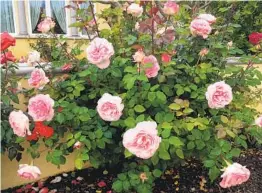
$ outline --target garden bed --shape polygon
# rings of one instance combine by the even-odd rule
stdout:
[[[207,172],[201,164],[200,162],[194,161],[187,162],[184,166],[177,169],[172,169],[167,171],[155,182],[154,193],[174,193],[172,192],[186,193],[193,192],[198,193],[202,192],[225,193],[229,192],[238,193],[260,193],[262,190],[262,150],[251,149],[241,155],[236,161],[241,164],[246,166],[251,172],[251,176],[248,182],[238,186],[228,189],[222,189],[219,185],[220,178],[212,184],[209,180]],[[88,168],[86,169],[62,174],[48,178],[43,183],[43,187],[47,187],[50,192],[65,193],[65,192],[76,193],[112,193],[111,187],[112,183],[118,172],[114,169],[98,169]],[[2,191],[2,193],[25,192],[34,192],[31,187],[37,187],[42,184],[38,182]],[[55,183],[51,183],[55,178],[59,179],[60,176],[62,181]],[[37,188],[35,192],[38,192]]]

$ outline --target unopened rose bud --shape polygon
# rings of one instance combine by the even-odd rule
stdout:
[[[76,149],[80,149],[81,145],[82,145],[81,142],[77,141],[74,145],[73,148]]]
[[[199,53],[200,56],[203,57],[207,55],[209,51],[207,48],[203,48]]]
[[[144,183],[144,181],[148,179],[146,173],[142,172],[144,173],[139,174],[141,175],[139,176],[143,183]]]

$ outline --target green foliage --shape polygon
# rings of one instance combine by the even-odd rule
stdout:
[[[50,77],[51,81],[44,89],[38,92],[50,94],[55,101],[55,117],[48,123],[55,129],[55,134],[51,137],[43,140],[48,152],[46,160],[58,166],[66,163],[66,156],[76,150],[75,169],[82,169],[87,161],[96,168],[112,165],[122,170],[113,182],[113,191],[118,192],[134,192],[143,193],[152,192],[153,181],[161,176],[164,171],[171,167],[176,167],[193,157],[202,161],[204,166],[209,169],[209,176],[212,181],[218,177],[222,168],[226,165],[225,160],[232,162],[233,157],[238,157],[243,149],[247,149],[252,141],[256,141],[256,145],[262,144],[262,130],[253,124],[258,112],[253,108],[261,99],[261,90],[256,88],[262,84],[262,73],[254,67],[255,57],[247,56],[243,53],[250,53],[248,44],[246,40],[248,34],[259,26],[259,20],[252,27],[243,29],[239,26],[246,26],[252,17],[258,17],[248,12],[253,9],[256,13],[261,4],[254,2],[236,2],[232,3],[224,2],[214,2],[206,5],[206,10],[214,10],[209,12],[217,17],[217,22],[212,25],[213,30],[207,39],[192,36],[188,27],[197,13],[190,14],[193,6],[202,7],[205,2],[180,2],[180,12],[167,22],[159,21],[157,30],[173,25],[175,29],[175,40],[167,42],[161,42],[161,37],[151,35],[147,28],[152,26],[151,16],[144,14],[141,18],[145,32],[133,29],[138,19],[128,14],[116,5],[124,2],[116,2],[97,16],[107,22],[110,28],[97,31],[96,26],[88,29],[88,35],[98,35],[106,39],[113,44],[115,54],[110,58],[110,66],[105,69],[101,69],[84,59],[77,59],[82,52],[81,44],[87,45],[88,41],[76,44],[69,48],[65,37],[55,35],[51,40],[39,38],[37,45],[31,45],[41,52],[43,58],[51,62],[54,67],[59,67],[66,63],[72,63],[74,68],[66,74],[66,78]],[[122,146],[123,133],[127,130],[135,127],[138,122],[154,120],[157,124],[158,135],[162,138],[158,149],[152,157],[146,160],[138,158]],[[6,83],[2,88],[3,94],[2,99],[2,151],[7,151],[10,159],[19,159],[23,150],[19,143],[25,142],[24,138],[15,137],[8,123],[8,116],[13,108],[10,101],[18,103],[17,95],[8,91],[8,87],[16,87],[11,80],[10,85]],[[102,120],[96,110],[97,102],[105,92],[121,97],[125,106],[120,120],[112,122]],[[226,108],[216,109],[209,108],[205,95],[208,85],[223,80],[232,87],[233,95],[233,100]],[[138,71],[138,65],[133,60],[132,56],[138,48],[143,48],[146,55],[155,55],[160,65],[160,70],[155,78],[148,78],[145,74],[143,68],[148,68],[147,64]],[[77,9],[78,22],[72,25],[82,31],[92,18],[82,9]],[[237,55],[242,55],[241,61],[250,65],[244,67],[233,65],[226,65],[226,58]],[[27,151],[34,159],[40,156],[39,141],[31,142]],[[161,61],[161,53],[173,53],[171,61],[167,63]],[[201,58],[198,53],[204,48],[209,48],[209,53]],[[33,89],[22,93],[29,97],[33,96]],[[231,40],[237,44],[229,49],[227,43]],[[76,142],[80,142],[81,146],[78,150],[73,147]],[[228,15],[230,22],[223,16]],[[144,6],[149,9],[150,3]],[[231,15],[232,9],[236,15]],[[199,12],[205,12],[201,8]]]

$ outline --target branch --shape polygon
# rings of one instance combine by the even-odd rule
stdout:
[[[94,11],[93,4],[90,2],[92,1],[89,2],[91,9],[92,15],[95,23],[98,36],[99,38],[100,36],[98,27],[98,23],[97,23]]]
[[[111,8],[120,7],[121,7],[121,4],[117,1],[95,1],[95,3],[108,4],[109,4],[113,7]]]

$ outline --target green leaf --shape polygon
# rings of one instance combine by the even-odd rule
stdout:
[[[204,166],[208,168],[213,167],[215,165],[215,161],[213,160],[205,160],[204,162]]]
[[[91,73],[90,69],[85,69],[87,70],[81,71],[78,75],[81,77],[85,77],[91,74]]]
[[[162,137],[164,138],[168,138],[170,136],[171,130],[172,129],[164,129],[161,134]]]
[[[184,155],[182,149],[177,149],[176,152],[176,154],[179,158],[184,159]]]
[[[195,148],[195,143],[192,141],[190,141],[187,145],[187,149],[190,150]]]
[[[222,122],[226,124],[227,123],[229,122],[228,118],[225,116],[221,115],[220,119],[221,119]]]
[[[154,169],[153,171],[153,175],[158,178],[162,175],[162,171],[158,169]]]
[[[159,153],[159,157],[164,160],[170,160],[171,159],[169,154],[168,151],[164,150],[160,150]]]
[[[67,147],[70,147],[74,145],[76,141],[75,139],[71,139],[71,140],[67,142]]]
[[[173,136],[172,135],[169,139],[169,143],[175,146],[175,147],[179,147],[184,145],[184,144],[180,139],[180,138]]]
[[[118,180],[114,182],[112,186],[112,189],[117,192],[122,192],[123,188],[123,184],[122,181]]]
[[[79,139],[81,135],[82,132],[80,131],[78,131],[74,136],[75,139]]]
[[[126,126],[126,127],[131,128],[133,128],[134,127],[136,123],[134,118],[132,117],[128,117],[124,122]]]
[[[204,148],[205,147],[205,143],[201,140],[196,140],[195,143],[197,147],[198,150],[200,150]]]
[[[124,181],[128,178],[127,177],[125,174],[121,173],[116,176],[122,181]]]
[[[67,137],[67,141],[68,140],[73,138],[73,134],[72,133],[68,133]]]
[[[126,149],[125,150],[124,152],[125,158],[131,157],[133,154]]]
[[[152,158],[151,156],[151,160],[153,164],[153,165],[157,165],[159,161],[159,158],[156,152],[153,156]]]
[[[58,115],[57,113],[56,119],[60,124],[64,122],[65,120],[65,115],[63,113],[59,113]]]
[[[114,68],[111,72],[114,77],[122,77],[122,73],[120,69],[118,68]]]
[[[103,134],[103,133],[102,129],[97,129],[94,133],[97,139],[98,139],[102,138]]]
[[[178,87],[177,91],[176,89],[176,94],[179,96],[183,94],[184,92],[183,88],[182,87]]]
[[[82,154],[82,160],[89,160],[89,156],[86,152],[86,154]]]
[[[82,159],[78,158],[75,160],[75,167],[78,169],[82,169],[83,168],[83,164],[84,164]]]
[[[163,92],[159,91],[157,91],[156,94],[157,98],[162,101],[165,102],[166,102],[166,96]]]
[[[171,103],[169,106],[170,109],[175,110],[179,110],[181,108],[180,105],[179,105],[175,103]]]
[[[241,152],[242,151],[238,148],[233,148],[230,152],[230,154],[234,157],[239,157],[239,156]]]
[[[156,93],[154,92],[149,92],[148,95],[148,100],[152,102],[154,101],[156,97]]]
[[[190,108],[185,108],[183,111],[183,113],[188,114],[192,113],[193,111],[194,113],[194,110]]]
[[[145,111],[145,108],[141,105],[136,105],[134,109],[135,111],[141,113]]]
[[[209,177],[211,180],[212,181],[213,181],[219,176],[220,172],[220,170],[215,166],[214,166],[210,168],[209,171]]]

